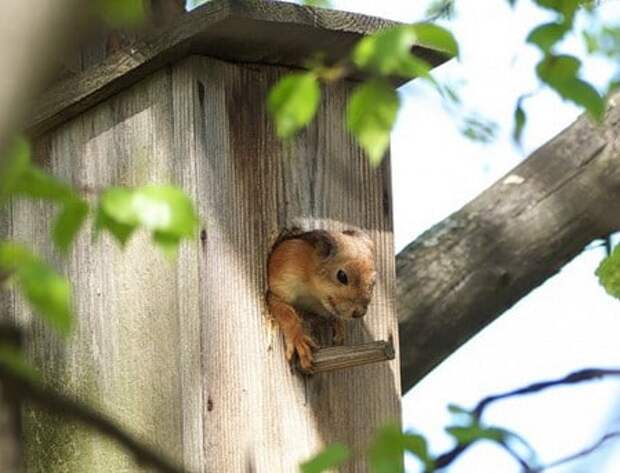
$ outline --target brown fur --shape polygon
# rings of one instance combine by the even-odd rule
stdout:
[[[283,332],[286,346],[286,357],[290,361],[296,352],[302,369],[308,372],[312,371],[312,348],[317,348],[314,340],[304,332],[301,313],[307,313],[328,318],[333,327],[335,343],[342,343],[344,336],[344,321],[361,317],[365,314],[372,295],[376,277],[374,257],[374,246],[371,239],[365,233],[357,231],[333,232],[317,230],[309,232],[294,234],[278,240],[269,258],[268,265],[268,280],[269,288],[267,300],[272,317]],[[345,272],[347,280],[346,285],[337,279],[339,271]]]

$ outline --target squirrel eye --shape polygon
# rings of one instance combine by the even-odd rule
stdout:
[[[339,270],[337,274],[337,277],[338,281],[344,285],[345,285],[348,283],[348,279],[347,275],[343,270]]]

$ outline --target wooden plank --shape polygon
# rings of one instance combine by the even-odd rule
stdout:
[[[394,349],[390,342],[382,341],[376,341],[364,344],[351,346],[326,347],[318,349],[314,356],[314,367],[315,373],[345,369],[394,359],[395,355]]]
[[[176,461],[182,460],[182,411],[180,389],[179,295],[176,289],[177,270],[152,244],[146,235],[137,235],[123,250],[106,236],[94,242],[90,227],[81,233],[71,253],[64,259],[54,250],[49,237],[49,224],[56,212],[51,204],[21,199],[13,204],[10,236],[18,241],[32,242],[38,252],[53,262],[72,281],[77,325],[69,340],[61,339],[37,318],[33,318],[30,308],[18,297],[12,307],[32,342],[27,346],[32,360],[40,369],[46,383],[106,413],[128,431]],[[149,183],[177,182],[177,174],[192,164],[174,151],[172,128],[172,85],[170,71],[163,70],[38,140],[35,147],[35,158],[55,175],[69,181],[93,203],[102,188],[112,185],[137,185]],[[26,472],[79,472],[140,471],[133,458],[113,443],[79,426],[33,408],[27,408],[24,415]]]
[[[308,59],[319,51],[325,53],[328,60],[336,60],[344,57],[360,37],[395,24],[390,21],[358,14],[303,6],[283,2],[242,0],[213,0],[186,15],[182,15],[173,26],[149,33],[130,47],[115,54],[88,70],[55,83],[38,100],[36,109],[26,126],[30,134],[36,136],[73,117],[141,79],[165,65],[173,63],[191,54],[198,54],[232,61],[280,65],[292,67],[304,67]],[[415,48],[415,52],[435,66],[447,59],[439,52],[424,48]]]
[[[350,324],[347,343],[351,345],[394,339],[397,350],[396,316],[393,302],[394,276],[389,177],[389,161],[374,172],[349,135],[341,118],[351,84],[340,84],[326,90],[316,121],[293,145],[285,146],[276,138],[270,121],[266,119],[264,99],[268,89],[286,70],[274,67],[234,65],[197,57],[185,62],[177,74],[184,74],[195,111],[192,123],[176,116],[174,120],[190,160],[196,162],[197,201],[201,203],[205,231],[200,266],[200,287],[203,353],[201,361],[203,398],[194,393],[194,404],[202,403],[203,421],[191,423],[197,429],[184,432],[187,445],[203,443],[205,464],[214,471],[296,472],[300,462],[330,442],[341,441],[360,453],[365,450],[377,426],[400,417],[399,359],[335,372],[320,373],[308,379],[292,373],[284,357],[281,336],[269,328],[264,301],[267,257],[276,238],[285,227],[322,228],[341,230],[352,226],[364,229],[374,239],[378,252],[378,284],[367,318]],[[358,458],[339,471],[361,473],[367,471],[365,460]]]

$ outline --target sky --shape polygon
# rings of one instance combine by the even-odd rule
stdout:
[[[456,211],[576,119],[580,110],[549,92],[542,91],[525,103],[528,119],[521,151],[510,140],[514,107],[518,95],[539,89],[533,66],[540,57],[538,51],[523,41],[532,27],[552,17],[526,0],[519,0],[513,12],[505,0],[461,0],[455,19],[448,24],[461,45],[461,60],[448,63],[436,71],[438,78],[455,83],[463,81],[462,96],[467,110],[497,121],[499,128],[497,139],[491,145],[472,142],[462,136],[454,119],[431,89],[417,80],[399,89],[403,103],[392,138],[392,157],[396,251],[401,249],[430,226]],[[514,306],[445,361],[403,398],[403,425],[426,435],[434,452],[442,452],[453,444],[443,429],[452,421],[445,406],[452,403],[472,408],[482,397],[537,381],[561,377],[580,368],[620,366],[620,303],[605,294],[593,274],[605,251],[592,245],[559,273]],[[492,406],[484,419],[520,433],[535,447],[545,464],[595,443],[606,431],[620,430],[620,380],[609,380],[568,388],[562,388]],[[333,7],[407,22],[423,20],[426,1],[333,0]],[[518,464],[493,445],[480,443],[463,456],[449,471],[453,473],[519,472]],[[547,471],[553,473],[586,472],[609,473],[620,471],[620,440],[612,441],[586,459]],[[600,85],[613,73],[613,66],[599,59],[586,62],[584,76]],[[601,7],[601,13],[610,21],[620,22],[620,7],[612,0]],[[573,38],[562,44],[566,52],[583,53],[580,40]],[[407,461],[407,472],[420,471],[415,461]]]

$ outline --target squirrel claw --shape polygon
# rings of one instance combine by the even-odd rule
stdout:
[[[341,320],[337,319],[333,320],[331,324],[333,332],[332,339],[333,344],[339,346],[344,344],[345,332],[345,328],[344,324]]]
[[[292,341],[286,343],[286,357],[289,362],[292,360],[294,353],[297,353],[300,369],[305,373],[311,374],[314,370],[313,363],[313,357],[312,350],[318,348],[318,346],[312,338],[306,335],[303,335]]]

